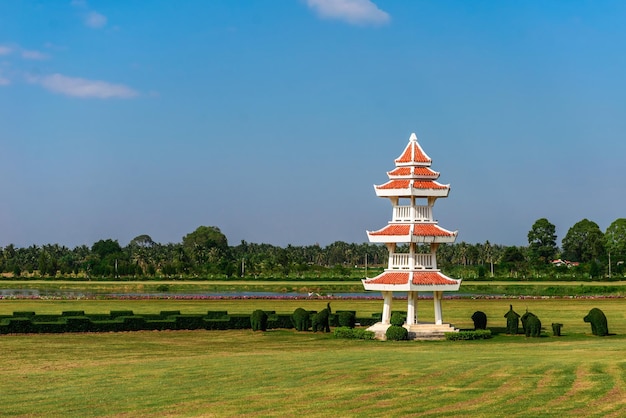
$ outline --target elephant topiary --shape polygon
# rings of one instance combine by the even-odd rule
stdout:
[[[295,310],[291,317],[294,328],[298,331],[307,331],[311,325],[310,317],[310,313],[306,310],[300,307]]]
[[[514,335],[518,333],[519,327],[519,321],[520,315],[513,310],[512,305],[510,305],[510,309],[504,316],[507,320],[506,334],[512,334]]]
[[[317,313],[312,316],[312,328],[314,332],[320,331],[325,332],[330,332],[330,316],[331,312],[330,303],[328,303],[326,308]]]
[[[481,329],[484,330],[487,328],[487,316],[484,312],[480,311],[476,311],[472,316],[471,319],[473,320],[474,324],[474,329],[477,330]]]
[[[607,320],[606,316],[600,309],[596,308],[592,308],[589,312],[584,318],[584,322],[587,322],[591,324],[592,334],[599,336],[605,336],[609,335]]]
[[[258,309],[253,312],[250,319],[253,332],[254,331],[266,331],[267,329],[268,315],[262,310]]]
[[[530,312],[526,312],[521,318],[522,323],[526,337],[540,337],[541,331],[541,322],[538,317],[534,314]]]

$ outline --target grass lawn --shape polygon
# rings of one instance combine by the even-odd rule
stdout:
[[[626,312],[624,299],[565,299],[481,300],[444,300],[444,319],[461,328],[471,328],[471,314],[478,309],[488,314],[488,327],[503,328],[510,302],[521,315],[527,308],[539,316],[546,331],[539,340],[500,334],[487,341],[389,342],[338,340],[327,334],[281,330],[254,333],[250,331],[183,331],[45,335],[0,335],[2,416],[160,416],[408,416],[622,416],[626,406]],[[249,313],[258,308],[290,313],[297,307],[320,310],[326,305],[326,300],[253,300],[139,300],[135,301],[101,300],[52,301],[40,300],[0,300],[0,315],[28,309],[39,313],[59,313],[64,310],[84,310],[89,313],[104,313],[110,310],[130,309],[138,313],[156,313],[162,310],[179,310],[185,314],[224,309],[232,313]],[[601,338],[590,335],[590,326],[581,320],[592,307],[598,307],[606,313],[613,336]],[[382,302],[375,300],[331,300],[332,309],[354,309],[361,316],[381,311]],[[419,300],[418,309],[421,320],[432,320],[432,300]],[[550,322],[563,322],[563,337],[551,337]],[[406,301],[396,300],[393,309],[406,310]]]

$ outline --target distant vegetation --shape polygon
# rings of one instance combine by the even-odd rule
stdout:
[[[17,278],[128,279],[222,279],[234,278],[257,279],[336,279],[353,280],[376,274],[386,267],[388,250],[383,246],[366,243],[357,244],[338,241],[324,247],[317,245],[280,247],[268,244],[259,244],[242,241],[237,245],[230,246],[225,235],[215,226],[201,226],[182,238],[182,242],[162,244],[153,241],[149,235],[139,235],[123,248],[117,240],[101,239],[90,247],[84,245],[71,249],[58,244],[17,248],[12,244],[0,249],[0,272],[5,279]],[[595,222],[584,219],[570,228],[558,247],[554,224],[543,218],[536,221],[528,233],[528,246],[506,246],[489,243],[468,244],[464,242],[440,245],[437,254],[438,267],[451,277],[475,280],[507,279],[526,280],[571,280],[624,279],[626,255],[626,218],[616,219],[603,234]],[[561,263],[551,262],[560,259]]]

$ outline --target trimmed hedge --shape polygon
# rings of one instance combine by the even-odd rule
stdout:
[[[478,330],[451,332],[445,333],[445,338],[450,341],[467,340],[473,340],[488,339],[492,338],[491,330],[478,329]]]
[[[78,311],[64,311],[60,314],[52,314],[38,315],[34,312],[28,311],[18,311],[10,315],[0,315],[0,334],[29,333],[99,332],[119,332],[141,330],[169,330],[198,329],[215,330],[238,329],[251,329],[250,315],[242,314],[230,314],[226,311],[207,311],[206,315],[200,314],[181,314],[179,310],[161,311],[157,314],[149,314],[135,315],[132,310],[113,310],[108,313],[88,314]],[[353,326],[357,323],[362,326],[369,326],[378,322],[376,314],[369,318],[354,318],[354,311],[340,311],[331,315],[332,324]],[[277,314],[273,311],[264,311],[268,315],[267,322],[267,329],[293,329],[294,325],[290,314]],[[310,311],[307,315],[314,312]]]
[[[337,338],[355,339],[372,340],[375,338],[375,333],[364,329],[358,328],[343,327],[339,327],[334,329],[334,336]]]

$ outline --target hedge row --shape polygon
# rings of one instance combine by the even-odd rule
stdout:
[[[452,332],[445,333],[446,340],[454,341],[459,340],[471,340],[488,339],[492,338],[491,330],[478,329],[480,330]]]
[[[66,311],[59,315],[38,315],[34,312],[14,312],[12,316],[4,315],[0,317],[0,334],[29,333],[100,332],[134,331],[143,330],[188,330],[203,329],[210,330],[251,329],[250,315],[244,314],[229,314],[225,311],[209,311],[205,314],[182,314],[178,311],[162,311],[158,314],[148,314],[136,315],[131,311],[112,311],[108,314],[86,314],[82,311]],[[294,327],[292,321],[291,314],[277,314],[273,311],[266,311],[268,318],[267,329],[290,329]],[[368,327],[376,322],[376,318],[357,318],[356,322]],[[339,327],[340,313],[331,315],[330,321],[332,326]]]

